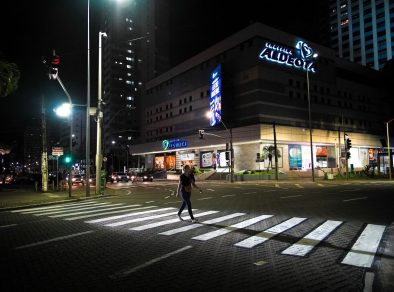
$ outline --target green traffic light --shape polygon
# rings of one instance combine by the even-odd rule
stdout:
[[[67,163],[70,163],[71,161],[71,157],[70,156],[66,156],[64,160],[66,164]]]

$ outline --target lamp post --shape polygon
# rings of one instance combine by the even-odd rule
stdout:
[[[392,119],[387,122],[386,123],[387,138],[388,152],[388,156],[389,172],[389,179],[391,182],[392,178],[391,165],[392,164],[391,159],[390,143],[389,128],[389,123],[393,121],[394,119]]]
[[[88,0],[87,7],[87,97],[86,120],[86,156],[85,160],[86,168],[86,181],[89,182],[90,176],[90,0]],[[87,197],[91,196],[90,195],[90,183],[87,183],[85,192]]]
[[[307,87],[308,105],[309,126],[310,142],[311,161],[312,175],[312,179],[313,183],[315,181],[314,166],[313,151],[312,132],[311,110],[311,108],[310,91],[309,78],[309,70],[307,67],[306,71]],[[312,57],[315,58],[319,57],[317,56],[319,55],[315,53]]]
[[[69,148],[70,146],[70,156],[72,157],[73,152],[72,147],[72,136],[73,128],[72,124],[73,120],[72,109],[72,104],[71,99],[67,92],[67,95],[69,99],[69,103],[65,103],[56,109],[55,110],[56,114],[61,117],[67,117],[69,118],[70,132],[70,143]],[[71,174],[72,170],[72,160],[69,164],[68,185],[68,190],[69,198],[71,198],[72,180]],[[58,76],[59,83],[63,86]]]
[[[103,115],[101,107],[102,107],[102,37],[107,37],[107,33],[99,31],[99,54],[98,59],[99,57],[98,74],[98,96],[97,119],[97,137],[96,160],[96,195],[100,194],[100,186],[101,182],[100,175],[101,177],[102,157],[102,137],[101,139],[102,131],[102,123]]]

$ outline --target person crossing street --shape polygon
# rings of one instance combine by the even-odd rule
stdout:
[[[184,168],[184,173],[180,175],[176,196],[178,197],[180,193],[183,201],[182,204],[178,212],[178,216],[179,220],[183,221],[181,214],[185,207],[187,206],[188,212],[193,223],[197,222],[197,220],[193,215],[191,203],[191,196],[192,186],[202,192],[202,189],[195,184],[195,179],[190,166],[188,165],[187,164]]]

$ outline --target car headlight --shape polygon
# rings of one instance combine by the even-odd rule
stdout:
[[[75,182],[76,180],[76,178],[72,178],[72,181]]]
[[[147,179],[147,176],[144,176],[144,179]]]

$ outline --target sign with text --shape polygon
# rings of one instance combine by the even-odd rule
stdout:
[[[163,150],[175,149],[184,148],[188,146],[188,144],[187,140],[177,139],[173,139],[175,140],[163,140],[162,142],[162,146]]]
[[[222,84],[221,68],[221,64],[215,68],[211,74],[210,81],[210,126],[214,126],[220,123],[222,118],[221,107]]]
[[[259,58],[266,61],[273,62],[295,68],[304,70],[310,72],[315,73],[315,63],[313,60],[314,52],[312,48],[306,43],[302,41],[298,41],[294,49],[292,48],[274,43],[275,42],[266,42],[264,47],[260,53]]]
[[[64,154],[63,151],[63,147],[52,147],[52,155],[57,156],[62,156]]]

